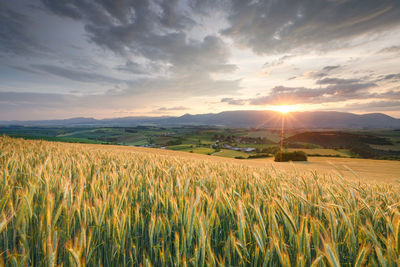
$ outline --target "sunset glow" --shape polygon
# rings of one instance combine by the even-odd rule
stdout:
[[[273,109],[273,110],[278,111],[283,114],[286,114],[295,110],[294,106],[290,105],[280,105]]]

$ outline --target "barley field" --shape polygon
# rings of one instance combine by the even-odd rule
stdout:
[[[338,176],[288,173],[274,168],[248,166],[213,160],[177,157],[147,152],[107,149],[101,146],[32,141],[0,137],[0,266],[291,266],[400,266],[400,188],[398,183],[365,183]]]

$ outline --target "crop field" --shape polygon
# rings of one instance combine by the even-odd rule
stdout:
[[[0,266],[232,266],[400,266],[400,184],[396,182],[373,183],[350,179],[346,176],[320,174],[316,172],[303,173],[262,165],[263,161],[235,160],[183,152],[97,145],[71,144],[0,137]],[[252,162],[252,166],[241,162]]]
[[[341,150],[327,149],[320,148],[306,149],[302,148],[301,151],[305,152],[308,155],[312,155],[331,156],[337,156],[337,155],[341,157],[349,157],[349,152],[345,150]],[[291,148],[293,149],[286,149],[289,151],[296,151],[300,149]]]
[[[238,157],[242,157],[247,158],[248,156],[248,154],[244,153],[245,152],[231,150],[225,149],[220,149],[222,150],[213,154],[215,156],[231,158]]]

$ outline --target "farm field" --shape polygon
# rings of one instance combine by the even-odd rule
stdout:
[[[260,168],[270,168],[286,172],[299,172],[308,175],[316,171],[322,175],[333,175],[335,178],[338,174],[350,179],[354,179],[358,181],[360,179],[364,182],[379,182],[396,183],[400,178],[400,165],[398,161],[349,158],[319,157],[309,157],[307,162],[274,162],[274,158],[248,159],[236,159],[228,157],[220,157],[216,155],[211,156],[193,153],[188,153],[184,151],[176,151],[153,148],[131,147],[107,145],[100,145],[82,144],[81,146],[101,149],[107,151],[128,151],[169,156],[178,158],[198,160],[202,160]],[[229,153],[238,151],[227,150]]]
[[[359,180],[345,174],[341,177],[326,174],[311,173],[309,169],[300,175],[298,166],[323,166],[323,157],[309,164],[296,164],[274,163],[268,159],[240,160],[159,149],[85,144],[71,144],[42,141],[31,141],[0,137],[0,148],[0,265],[90,266],[131,265],[140,266],[217,266],[308,266],[312,265],[349,266],[394,266],[399,264],[400,234],[400,186],[393,178],[375,184],[371,179]],[[348,166],[366,166],[372,162],[358,159]],[[334,159],[344,164],[354,159]],[[391,162],[376,161],[383,165]]]
[[[341,157],[348,157],[350,156],[348,151],[344,150],[327,149],[319,148],[308,149],[302,148],[303,149],[289,148],[291,149],[287,149],[287,151],[293,151],[300,150],[304,152],[308,155],[312,155],[331,156],[335,156],[339,155]]]
[[[400,42],[400,0],[370,1],[352,0],[297,1],[258,0],[254,1],[148,0],[95,0],[1,1],[0,13],[0,267],[106,267],[122,266],[147,267],[400,267]]]
[[[213,156],[224,157],[229,158],[242,157],[247,158],[248,156],[248,154],[240,151],[229,150],[227,149],[222,149],[221,151],[217,152],[214,153]]]
[[[162,148],[170,150],[190,152],[200,154],[212,154],[218,156],[234,158],[239,157],[246,158],[252,154],[275,154],[280,148],[280,131],[273,129],[228,128],[212,126],[193,126],[171,127],[144,126],[126,127],[92,127],[88,126],[74,127],[42,127],[0,126],[0,133],[8,136],[29,139],[67,142],[88,143]],[[393,130],[375,131],[327,130],[321,129],[310,131],[293,129],[285,132],[284,148],[289,151],[300,150],[311,156],[350,157],[380,159],[400,160],[400,132]],[[234,150],[225,151],[226,146],[241,148],[253,148],[252,153],[242,153]]]

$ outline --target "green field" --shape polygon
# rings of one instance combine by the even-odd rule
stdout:
[[[193,145],[185,144],[181,144],[183,145],[168,146],[168,149],[171,150],[187,152],[202,154],[210,154],[214,153],[215,150],[210,148],[204,147],[196,147]]]
[[[215,156],[224,157],[233,158],[238,157],[242,157],[247,158],[249,154],[248,154],[244,152],[231,150],[226,149],[222,149],[222,150],[213,154]]]
[[[195,148],[191,150],[193,153],[204,154],[205,154],[205,155],[214,153],[215,150],[214,149],[206,148]]]
[[[349,151],[342,149],[343,150],[333,149],[325,149],[321,148],[309,149],[300,148],[302,149],[296,149],[292,148],[294,149],[286,149],[289,151],[293,151],[300,150],[304,152],[308,155],[312,155],[331,156],[337,156],[337,155],[341,157],[349,157],[350,155]]]
[[[0,126],[0,134],[5,134],[12,137],[21,137],[34,140],[41,139],[51,141],[103,144],[163,148],[171,150],[181,151],[204,154],[213,154],[224,157],[242,157],[246,158],[251,154],[225,150],[225,145],[242,148],[252,148],[256,149],[255,153],[274,154],[280,147],[280,130],[270,129],[230,128],[203,126],[162,127],[154,126],[114,127],[34,127],[12,126]],[[310,131],[292,130],[288,129],[285,133],[284,148],[290,151],[295,150],[302,150],[310,156],[349,157],[400,160],[400,131],[390,130],[379,131],[375,130],[354,131],[350,130],[320,130]],[[329,141],[327,136],[320,136],[326,132],[333,133],[334,138]],[[214,153],[221,149],[225,151],[219,153]]]
[[[193,145],[189,144],[181,144],[183,145],[179,145],[169,146],[168,149],[172,150],[183,151],[187,151],[191,149],[193,149]]]

